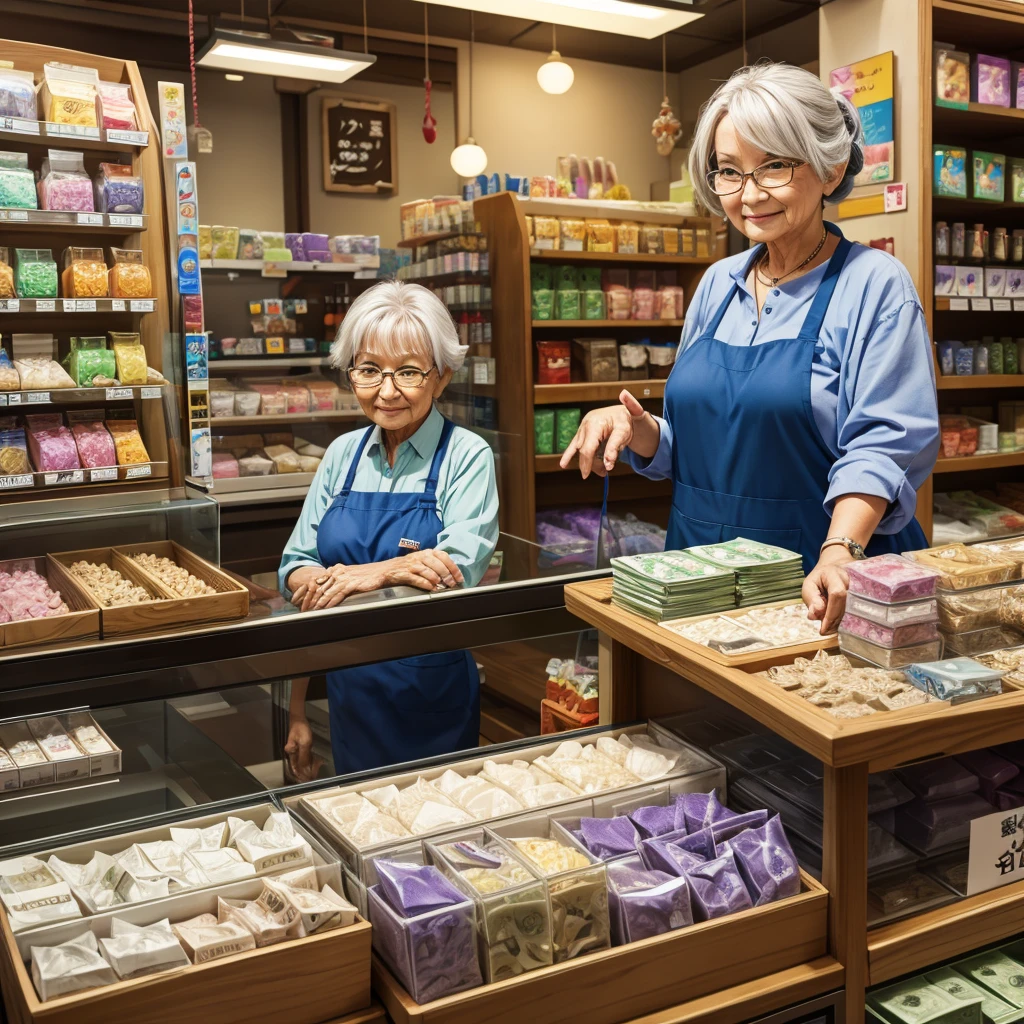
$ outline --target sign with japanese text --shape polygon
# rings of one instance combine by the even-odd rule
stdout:
[[[830,74],[829,85],[833,93],[842,95],[856,107],[863,130],[864,167],[854,180],[856,185],[874,184],[895,181],[894,78],[894,53],[890,51],[834,70]]]
[[[967,891],[969,896],[1019,881],[1024,879],[1024,807],[998,812],[974,819],[971,823]]]
[[[323,181],[325,191],[361,194],[397,194],[397,107],[391,103],[358,98],[324,97],[322,111]]]

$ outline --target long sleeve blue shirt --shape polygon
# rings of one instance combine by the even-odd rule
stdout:
[[[918,489],[931,472],[940,446],[933,354],[923,310],[909,273],[899,261],[881,250],[854,244],[841,273],[813,358],[810,395],[814,421],[834,460],[827,482],[823,481],[825,511],[830,515],[838,497],[856,492],[885,498],[890,505],[876,532],[895,535],[914,518]],[[705,273],[688,309],[676,360],[701,336],[734,282],[739,288],[718,329],[717,339],[731,345],[756,345],[797,336],[828,263],[771,290],[758,320],[756,301],[743,275],[752,255],[749,250],[717,262]],[[656,417],[661,431],[659,447],[653,458],[644,459],[627,449],[626,460],[638,473],[656,480],[672,477],[672,428],[664,417]],[[677,430],[685,424],[686,410],[673,411]],[[686,372],[686,361],[673,372]]]

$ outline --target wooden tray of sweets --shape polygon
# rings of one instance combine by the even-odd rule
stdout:
[[[61,615],[13,621],[0,625],[0,645],[9,647],[42,644],[82,639],[99,639],[101,626],[99,606],[84,589],[67,585],[64,577],[45,556],[0,561],[0,572],[33,571],[46,579],[52,589],[59,592],[70,612]]]

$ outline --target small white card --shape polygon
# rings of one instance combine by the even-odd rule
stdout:
[[[889,183],[884,186],[884,209],[885,213],[897,212],[906,210],[908,205],[907,194],[907,184],[902,183]]]

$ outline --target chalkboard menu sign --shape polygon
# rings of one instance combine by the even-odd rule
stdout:
[[[394,194],[398,191],[396,126],[398,109],[391,103],[358,98],[331,97],[323,99],[322,116],[323,163],[324,191],[361,194]]]

